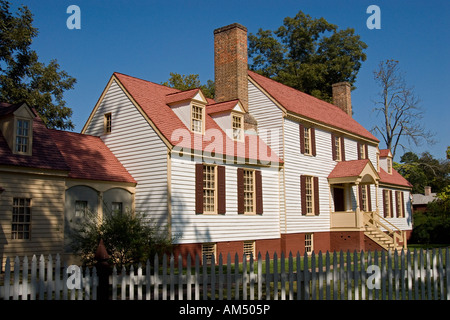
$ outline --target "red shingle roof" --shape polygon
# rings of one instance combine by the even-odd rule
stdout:
[[[383,149],[379,150],[379,156],[383,158],[388,157],[390,154],[390,150],[388,149]]]
[[[134,179],[99,137],[71,132],[55,130],[49,130],[51,137],[56,144],[70,169],[69,178],[107,181],[137,183]]]
[[[321,100],[297,90],[260,75],[252,71],[248,71],[248,75],[280,104],[287,110],[298,115],[303,116],[307,118],[360,136],[374,141],[379,143],[379,140],[349,115],[336,106]]]
[[[338,162],[333,170],[329,175],[328,178],[354,177],[358,176],[361,174],[363,170],[369,162],[368,158],[361,160],[356,160],[344,161]]]
[[[206,112],[209,114],[213,114],[227,111],[231,111],[235,107],[239,100],[231,100],[231,101],[216,103],[207,105]]]
[[[69,168],[55,143],[54,142],[49,135],[48,130],[42,120],[37,116],[33,121],[33,131],[32,156],[15,154],[11,150],[1,132],[0,133],[0,165],[22,166],[23,167],[50,170],[68,171]],[[3,103],[3,106],[7,106],[8,104]]]
[[[392,167],[392,174],[388,174],[386,171],[381,168],[379,174],[380,178],[380,183],[402,186],[410,188],[412,188],[412,184],[409,182],[394,169]]]
[[[213,119],[207,113],[205,119],[205,135],[194,133],[186,127],[180,119],[167,104],[167,95],[175,93],[180,93],[182,91],[119,73],[114,73],[114,75],[142,109],[165,138],[171,145],[196,150],[206,151],[233,157],[241,155],[247,159],[252,159],[267,163],[282,163],[281,159],[266,145],[264,141],[257,136],[245,136],[245,142],[238,142],[231,140]],[[214,103],[213,99],[208,99],[209,104]]]
[[[7,165],[21,167],[51,170],[66,171],[71,178],[137,183],[136,182],[100,138],[76,133],[56,130],[47,128],[38,115],[33,120],[33,129],[32,156],[13,154],[4,137],[0,131],[0,165]],[[0,116],[5,116],[17,110],[22,104],[14,105],[6,103],[0,103]]]

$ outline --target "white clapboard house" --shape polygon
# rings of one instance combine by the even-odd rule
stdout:
[[[405,245],[407,237],[412,230],[410,196],[411,185],[392,168],[392,156],[388,150],[378,150],[379,140],[352,118],[350,87],[346,82],[333,86],[334,104],[325,102],[247,70],[247,30],[239,23],[214,30],[216,96],[214,100],[206,98],[200,89],[182,91],[119,73],[112,75],[81,133],[100,137],[136,181],[135,212],[144,212],[156,222],[168,225],[172,234],[177,236],[176,254],[243,254],[329,250],[392,249]]]

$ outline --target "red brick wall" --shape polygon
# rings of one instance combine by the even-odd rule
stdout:
[[[248,105],[248,87],[247,78],[248,62],[247,39],[247,29],[241,25],[236,23],[231,25],[214,30],[215,69],[215,100],[218,102],[240,99],[243,106],[247,111]]]
[[[364,250],[365,245],[364,244],[364,240],[365,236],[363,231],[344,231],[340,232],[330,232],[330,251],[341,251],[339,250],[345,251],[349,250],[351,251],[358,250],[356,251]]]

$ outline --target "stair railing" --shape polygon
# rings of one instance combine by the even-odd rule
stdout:
[[[365,223],[369,225],[374,227],[382,232],[381,228],[384,228],[387,232],[387,233],[393,240],[395,247],[399,246],[399,242],[403,241],[403,246],[406,250],[406,236],[405,232],[401,230],[396,226],[382,216],[376,212],[372,211],[370,212],[364,212]]]

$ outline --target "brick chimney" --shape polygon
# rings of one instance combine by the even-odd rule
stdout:
[[[431,195],[431,186],[425,186],[424,189],[424,195],[427,196]]]
[[[351,93],[351,87],[350,83],[346,82],[341,82],[332,85],[333,103],[335,105],[352,117]]]
[[[235,99],[239,99],[246,111],[248,111],[248,86],[247,79],[248,73],[247,28],[237,23],[236,23],[214,30],[215,69],[215,101],[220,102],[227,101]]]

